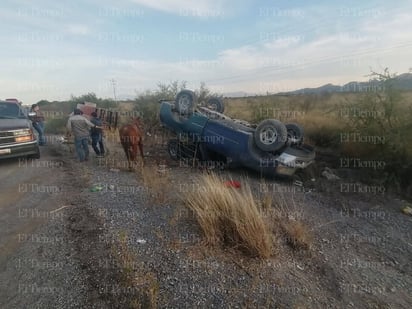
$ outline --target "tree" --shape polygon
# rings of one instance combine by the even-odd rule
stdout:
[[[159,100],[167,100],[174,101],[177,94],[182,90],[186,88],[187,82],[185,81],[174,81],[168,84],[162,83],[157,83],[157,89],[153,91],[147,90],[145,92],[138,94],[135,100],[136,104],[135,111],[138,111],[142,116],[146,126],[146,130],[152,130],[156,127],[160,125],[159,120],[159,111],[160,109]],[[196,93],[198,103],[206,102],[211,96],[215,95],[209,90],[204,82],[202,82],[199,89],[195,90],[195,95]]]
[[[199,89],[195,91],[195,92],[198,102],[202,103],[207,102],[208,98],[211,96],[211,92],[206,86],[205,82],[201,82],[200,87]]]
[[[376,145],[372,145],[371,142],[357,145],[358,151],[363,148],[370,151],[366,151],[368,160],[377,160],[385,162],[385,168],[387,185],[393,185],[397,183],[400,189],[405,190],[412,185],[412,180],[409,172],[406,178],[404,170],[412,171],[412,164],[410,163],[412,158],[412,137],[410,133],[412,127],[410,119],[412,119],[412,111],[405,103],[401,90],[395,89],[394,84],[394,79],[397,74],[391,74],[386,67],[383,72],[379,73],[372,71],[370,75],[371,80],[378,86],[359,97],[359,99],[349,106],[351,116],[347,118],[348,129],[356,132],[362,136],[371,140],[377,141]]]
[[[106,99],[98,98],[95,93],[90,92],[77,97],[72,95],[71,96],[70,102],[75,106],[80,103],[80,104],[86,102],[96,103],[99,108],[116,108],[117,106],[116,102],[114,100],[110,99]]]

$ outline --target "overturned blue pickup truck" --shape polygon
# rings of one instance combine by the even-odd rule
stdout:
[[[213,98],[208,101],[207,107],[203,106],[196,107],[194,93],[189,90],[183,90],[177,94],[175,101],[161,101],[160,118],[162,125],[176,134],[176,138],[168,141],[168,152],[173,159],[198,160],[202,162],[220,162],[215,166],[234,167],[246,167],[267,176],[291,176],[299,169],[303,169],[314,162],[315,152],[312,147],[303,143],[303,129],[295,123],[285,124],[277,120],[271,119],[264,120],[258,126],[253,126],[244,121],[233,119],[223,114],[224,107],[222,101],[218,98]]]

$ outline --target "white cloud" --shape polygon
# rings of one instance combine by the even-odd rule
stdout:
[[[387,66],[393,72],[403,73],[409,69],[412,50],[412,33],[406,29],[412,29],[412,19],[406,9],[386,19],[368,19],[358,21],[355,27],[340,27],[334,34],[332,29],[326,29],[324,23],[314,23],[323,28],[322,35],[313,37],[312,28],[300,35],[294,35],[297,25],[289,35],[262,31],[264,40],[257,41],[221,50],[216,56],[203,59],[191,58],[169,62],[153,58],[149,59],[131,55],[125,51],[107,50],[102,42],[94,45],[82,42],[82,36],[95,35],[97,30],[103,30],[99,21],[89,19],[82,12],[73,19],[68,18],[68,9],[64,9],[62,18],[36,19],[28,13],[16,20],[9,10],[6,14],[0,13],[9,23],[13,21],[13,25],[26,24],[26,28],[35,32],[47,29],[47,42],[43,37],[31,36],[31,40],[15,45],[22,48],[14,48],[10,57],[7,48],[0,52],[0,63],[2,70],[0,97],[17,97],[25,103],[33,103],[40,99],[59,100],[68,99],[70,94],[79,95],[89,92],[95,92],[98,96],[109,97],[113,96],[113,89],[109,80],[113,78],[117,81],[118,94],[127,94],[131,96],[146,89],[155,89],[158,82],[168,82],[176,80],[186,80],[191,88],[198,87],[201,81],[205,81],[209,87],[216,91],[225,92],[245,91],[251,93],[280,92],[306,87],[315,87],[329,82],[340,84],[353,80],[359,80],[369,73],[370,67],[377,70]],[[166,1],[127,0],[143,6],[176,14],[190,14],[195,17],[207,17],[213,13],[215,8],[223,9],[222,2],[217,0],[208,1],[204,0],[188,5],[184,0]],[[270,25],[260,24],[256,30],[272,29]],[[6,40],[14,38],[12,33],[8,38],[6,30],[0,31]],[[80,41],[74,43],[71,36],[80,36]],[[46,12],[57,14],[52,11],[35,11],[36,14]]]
[[[344,32],[316,37],[310,40],[291,42],[283,42],[276,39],[272,41],[220,52],[219,59],[223,60],[225,69],[220,71],[216,76],[224,77],[209,80],[209,82],[228,86],[234,90],[242,89],[251,92],[266,92],[263,88],[267,85],[269,92],[281,91],[277,88],[291,88],[312,87],[331,82],[345,83],[349,81],[362,79],[372,69],[379,70],[387,66],[392,72],[406,72],[410,64],[410,55],[412,51],[412,33],[404,30],[412,28],[412,20],[402,13],[387,20],[368,20],[357,27],[355,31]],[[277,86],[282,82],[282,87]]]
[[[193,17],[207,18],[222,17],[227,14],[226,7],[225,5],[232,0],[199,0],[195,1],[179,0],[129,0],[140,5],[157,10],[178,14],[182,16]]]

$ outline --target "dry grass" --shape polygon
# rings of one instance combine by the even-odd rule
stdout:
[[[274,233],[282,235],[286,243],[294,249],[310,249],[313,242],[313,234],[304,220],[304,215],[300,206],[298,206],[293,197],[293,194],[286,195],[282,192],[275,192],[274,194],[269,192],[263,194],[264,197],[268,195],[270,196],[270,203],[269,201],[271,207],[267,207],[267,216],[273,224]]]
[[[118,144],[120,143],[119,130],[117,129],[105,129],[104,132],[105,139],[110,143],[113,144]]]
[[[296,249],[301,248],[306,249],[310,249],[311,245],[313,242],[313,237],[311,232],[309,231],[308,226],[301,221],[295,221],[289,220],[281,222],[281,226],[286,236],[287,243],[292,247]]]
[[[161,164],[146,164],[148,165],[141,166],[139,176],[143,182],[144,186],[147,190],[149,192],[150,198],[154,203],[161,204],[165,203],[168,199],[168,193],[171,189],[171,183],[170,172],[165,165]]]
[[[206,243],[210,245],[223,245],[239,249],[251,256],[264,258],[268,258],[279,249],[277,245],[283,239],[285,243],[295,249],[310,249],[313,241],[313,235],[304,220],[303,212],[293,198],[293,194],[286,195],[280,192],[274,192],[262,190],[255,196],[247,181],[242,181],[242,189],[227,188],[224,184],[224,180],[214,174],[207,174],[202,176],[196,190],[185,192],[184,198],[187,207],[192,210],[202,230]],[[262,184],[261,188],[267,188],[267,184]]]
[[[202,176],[199,190],[195,190],[186,193],[185,200],[188,207],[193,210],[202,229],[207,243],[213,245],[220,245],[222,244],[237,248],[252,256],[267,258],[272,254],[272,237],[271,230],[264,218],[263,213],[258,203],[257,204],[249,186],[245,186],[241,189],[228,188],[224,186],[224,181],[214,174],[210,174]]]
[[[126,156],[123,149],[120,144],[120,142],[118,130],[105,130],[104,134],[105,136],[104,140],[105,152],[105,158],[97,158],[97,162],[99,166],[104,166],[109,169],[120,170],[124,170],[124,171],[128,170],[128,164]]]

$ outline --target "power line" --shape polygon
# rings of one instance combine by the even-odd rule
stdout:
[[[369,48],[346,54],[334,56],[329,56],[311,60],[300,63],[294,66],[286,65],[277,65],[261,67],[250,70],[244,73],[215,79],[206,80],[204,81],[208,83],[219,82],[230,82],[246,80],[247,78],[260,76],[259,77],[270,75],[276,73],[283,73],[297,70],[302,69],[307,66],[312,66],[327,63],[332,63],[338,60],[356,56],[366,56],[383,52],[389,51],[394,49],[398,49],[412,46],[412,41],[411,41],[400,44],[381,48]]]

